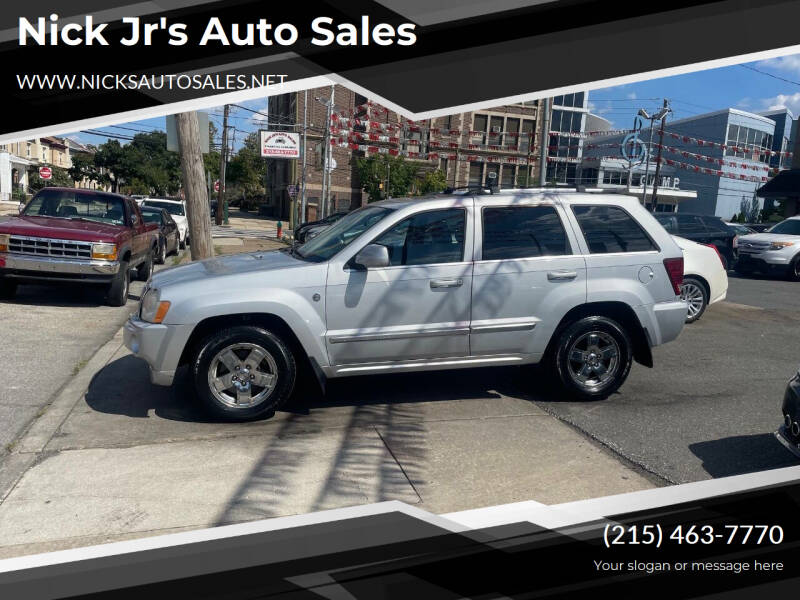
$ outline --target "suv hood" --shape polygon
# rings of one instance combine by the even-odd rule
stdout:
[[[770,242],[783,241],[800,243],[800,236],[796,235],[771,233],[765,232],[761,233],[751,234],[739,237],[739,243],[746,242]]]
[[[236,254],[199,261],[162,270],[153,275],[151,281],[151,287],[164,288],[182,284],[207,283],[214,281],[215,286],[220,284],[216,280],[229,277],[251,276],[256,273],[281,271],[289,269],[293,270],[313,268],[317,264],[303,261],[291,255],[284,250]]]
[[[22,215],[0,223],[0,233],[33,237],[64,239],[76,241],[99,242],[113,242],[124,228],[124,226],[85,220],[37,216]]]

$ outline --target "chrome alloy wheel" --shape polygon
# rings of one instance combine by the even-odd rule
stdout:
[[[694,320],[703,311],[704,305],[704,293],[698,284],[690,282],[686,282],[682,285],[680,298],[688,303],[688,316],[690,320]]]
[[[589,389],[595,389],[605,384],[614,378],[619,368],[620,349],[616,340],[610,335],[601,331],[590,331],[579,337],[571,346],[567,355],[568,359],[568,370],[572,380],[580,386]]]
[[[208,371],[208,386],[215,398],[223,404],[232,408],[251,408],[263,402],[276,387],[278,376],[278,370],[273,356],[265,349],[257,344],[247,343],[236,343],[226,347],[216,354],[210,363]]]

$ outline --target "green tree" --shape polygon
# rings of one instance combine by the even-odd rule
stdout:
[[[101,180],[101,174],[99,169],[95,164],[93,153],[81,152],[71,154],[71,161],[72,165],[67,171],[69,176],[74,182],[79,184],[85,180],[97,182]]]
[[[28,175],[29,187],[32,191],[37,191],[45,186],[50,187],[74,187],[74,183],[67,170],[60,167],[51,167],[52,174],[51,179],[47,180],[41,179],[38,172],[38,167],[29,167]]]
[[[99,181],[102,183],[110,183],[114,192],[118,191],[120,183],[131,176],[130,165],[124,156],[125,150],[118,140],[109,140],[99,146],[94,156],[95,165],[101,173]]]
[[[415,183],[418,168],[401,157],[396,157],[386,154],[378,154],[356,159],[356,165],[362,189],[367,192],[370,203],[388,197],[403,197],[411,194]],[[388,177],[388,190],[385,188]]]
[[[239,186],[247,196],[253,196],[260,195],[265,193],[264,185],[266,173],[266,161],[261,157],[259,136],[259,132],[252,132],[245,138],[243,146],[230,160],[227,168],[226,179],[231,183]]]
[[[416,186],[416,192],[422,195],[444,191],[447,187],[446,175],[442,170],[438,168],[432,171],[429,171],[417,179]]]

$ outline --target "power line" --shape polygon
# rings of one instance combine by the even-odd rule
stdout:
[[[781,81],[795,85],[800,86],[800,82],[795,81],[785,78],[776,75],[756,68],[748,65],[740,64],[738,66],[761,74]]]

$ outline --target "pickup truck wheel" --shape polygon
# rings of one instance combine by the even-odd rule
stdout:
[[[608,318],[599,316],[591,316],[579,320],[566,328],[559,338],[557,347],[553,355],[553,366],[562,386],[569,395],[580,400],[598,400],[606,398],[623,384],[629,373],[632,360],[632,345],[629,337],[618,323]]]
[[[17,282],[0,279],[0,298],[5,299],[12,299],[15,297],[17,289]]]
[[[287,401],[293,389],[296,376],[296,364],[292,353],[283,341],[275,334],[262,328],[253,326],[237,326],[220,331],[202,341],[193,361],[193,374],[195,390],[199,399],[207,410],[214,416],[225,420],[246,421],[270,416]]]
[[[121,261],[119,271],[109,285],[106,296],[107,303],[111,306],[124,306],[127,302],[129,288],[130,276],[129,262],[125,261]]]
[[[692,323],[698,320],[704,312],[708,304],[708,293],[704,284],[698,279],[692,276],[684,276],[680,298],[688,303],[688,310],[686,323]]]
[[[151,277],[153,270],[154,256],[156,252],[156,249],[151,249],[147,254],[144,260],[137,268],[137,279],[141,281],[147,281]]]

